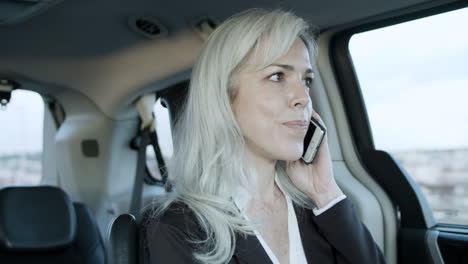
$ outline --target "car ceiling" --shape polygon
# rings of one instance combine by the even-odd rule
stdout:
[[[19,80],[24,79],[48,86],[77,90],[96,104],[102,112],[110,117],[118,119],[126,105],[132,102],[138,94],[167,87],[172,83],[186,79],[203,43],[203,39],[192,30],[192,24],[202,18],[208,17],[215,21],[221,21],[237,12],[251,7],[274,8],[279,7],[293,11],[317,26],[323,31],[346,27],[407,12],[421,10],[456,1],[398,0],[365,0],[343,1],[336,0],[320,1],[315,0],[275,1],[250,0],[226,1],[173,1],[87,0],[63,0],[48,9],[19,23],[0,25],[0,76]],[[152,16],[166,27],[168,32],[167,36],[159,39],[150,39],[134,32],[128,24],[129,16]],[[23,2],[10,0],[0,4],[0,15],[6,16],[12,11],[4,3],[16,3]]]

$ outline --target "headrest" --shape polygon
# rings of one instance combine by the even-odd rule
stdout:
[[[9,251],[41,251],[62,248],[70,245],[76,237],[76,216],[73,205],[66,193],[57,187],[49,186],[34,186],[32,187],[7,187],[0,189],[0,246]]]

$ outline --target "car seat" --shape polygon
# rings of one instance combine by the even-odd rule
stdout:
[[[35,186],[31,187],[5,187],[0,190],[0,263],[5,264],[11,263],[20,264],[24,263],[49,264],[61,263],[100,264],[105,263],[105,248],[96,223],[94,217],[84,204],[72,202],[64,191],[59,188],[51,186]]]

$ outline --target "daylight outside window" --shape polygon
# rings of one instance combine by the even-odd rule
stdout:
[[[0,188],[9,185],[35,185],[39,184],[42,176],[42,158],[44,103],[42,97],[35,92],[23,90],[13,90],[10,103],[0,109],[0,122],[1,126],[0,147]]]
[[[349,47],[366,106],[376,148],[389,152],[397,159],[420,186],[430,205],[437,222],[444,223],[468,225],[468,108],[466,104],[468,96],[468,35],[463,25],[468,25],[468,8],[434,16],[354,35],[350,41]]]

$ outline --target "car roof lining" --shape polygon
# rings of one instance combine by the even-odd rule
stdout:
[[[0,26],[0,34],[4,41],[0,41],[0,77],[4,76],[12,78],[22,76],[40,83],[46,83],[80,92],[91,100],[108,116],[115,119],[124,119],[129,106],[139,94],[165,88],[189,77],[190,70],[200,51],[204,40],[190,27],[198,18],[208,17],[215,21],[221,21],[241,10],[253,7],[273,8],[278,7],[292,10],[318,26],[322,31],[335,28],[342,28],[387,16],[402,10],[415,10],[424,9],[428,6],[441,5],[457,1],[445,0],[436,1],[420,0],[376,1],[372,0],[341,1],[337,0],[325,1],[307,1],[303,0],[289,1],[252,1],[244,0],[233,2],[226,2],[221,5],[213,0],[198,2],[188,8],[180,8],[187,2],[179,1],[118,1],[104,0],[91,3],[80,1],[63,1],[21,23]],[[129,16],[148,15],[154,17],[166,27],[169,33],[166,38],[152,40],[145,38],[131,30],[127,23]]]

